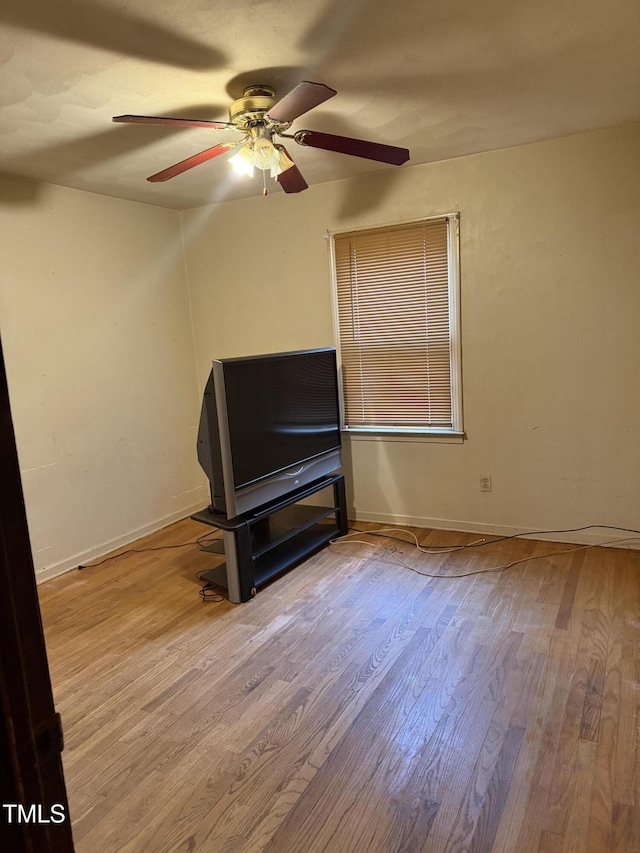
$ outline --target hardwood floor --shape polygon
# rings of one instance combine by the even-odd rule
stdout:
[[[353,544],[331,546],[275,581],[248,604],[202,603],[195,574],[223,560],[194,546],[126,555],[95,568],[70,573],[39,587],[55,699],[65,730],[64,762],[76,848],[81,853],[259,853],[606,853],[640,851],[640,551],[593,549],[560,554],[567,546],[521,540],[450,554],[426,557],[397,541],[374,540],[397,549],[395,555]],[[135,545],[160,548],[206,535],[206,529],[187,519]],[[552,555],[504,571],[455,579],[430,579],[391,562],[396,558],[423,571],[450,573],[474,572],[540,553]],[[477,536],[417,530],[424,545],[461,544]]]

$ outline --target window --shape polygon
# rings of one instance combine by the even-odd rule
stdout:
[[[392,226],[333,234],[333,251],[337,304],[338,347],[341,361],[344,428],[353,432],[462,434],[461,383],[460,379],[458,214]]]

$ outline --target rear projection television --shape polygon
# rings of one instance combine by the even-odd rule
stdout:
[[[215,360],[204,391],[197,443],[198,459],[210,482],[212,509],[231,518],[248,513],[339,469],[341,465],[341,442],[336,353],[333,347],[293,352]]]

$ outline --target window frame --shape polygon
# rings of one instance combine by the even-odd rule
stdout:
[[[332,290],[334,342],[337,350],[341,428],[343,434],[359,440],[382,441],[429,441],[461,443],[464,438],[462,388],[461,302],[460,291],[460,212],[450,213],[380,224],[341,229],[327,230],[327,240],[329,247]],[[337,287],[335,237],[345,233],[360,232],[414,225],[443,220],[447,223],[448,298],[449,306],[450,374],[452,427],[437,427],[347,426],[345,420],[344,395],[342,377],[342,360],[340,348],[340,330]]]

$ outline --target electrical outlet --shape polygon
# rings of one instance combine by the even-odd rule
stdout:
[[[484,492],[492,492],[492,479],[491,475],[484,475],[479,478],[480,490]]]

